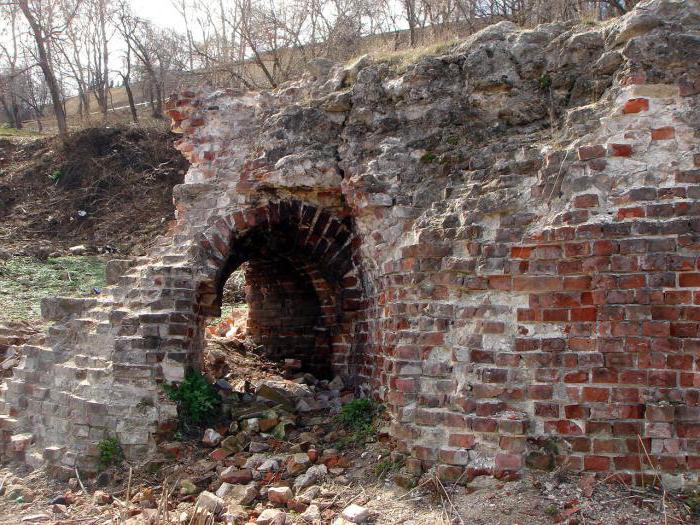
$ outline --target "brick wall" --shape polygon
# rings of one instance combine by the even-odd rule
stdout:
[[[700,470],[700,241],[700,150],[698,146],[700,71],[689,49],[698,20],[687,3],[656,1],[608,25],[587,28],[543,27],[524,32],[506,23],[487,29],[442,57],[427,57],[401,71],[366,61],[331,69],[327,78],[306,78],[272,93],[190,92],[174,97],[167,103],[180,150],[193,163],[182,185],[174,191],[178,222],[171,236],[103,298],[57,317],[46,348],[24,349],[27,358],[7,386],[8,417],[0,419],[4,455],[27,457],[41,453],[50,464],[94,463],[98,437],[116,432],[130,458],[144,454],[173,429],[174,412],[157,383],[181,380],[186,367],[198,365],[206,319],[219,314],[223,284],[233,270],[248,261],[253,331],[267,345],[317,357],[327,354],[331,369],[386,404],[399,449],[412,455],[407,465],[415,474],[433,468],[444,480],[467,480],[486,473],[507,477],[527,467],[613,472],[637,484],[659,472],[668,487],[697,483]],[[657,15],[655,24],[635,22]]]

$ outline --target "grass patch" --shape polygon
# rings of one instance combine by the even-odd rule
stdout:
[[[42,134],[31,130],[25,129],[17,129],[5,126],[0,125],[0,137],[40,137],[44,135]]]
[[[373,467],[373,471],[374,475],[378,478],[382,478],[392,472],[400,470],[404,465],[404,461],[392,461],[389,457],[379,462]]]
[[[375,61],[382,63],[389,63],[397,73],[403,74],[409,66],[416,63],[426,56],[437,56],[446,54],[450,52],[454,46],[461,42],[458,38],[436,43],[426,46],[395,51],[381,51],[370,54]]]
[[[94,295],[93,288],[100,288],[104,286],[104,275],[105,261],[95,256],[54,257],[44,261],[28,257],[12,257],[5,261],[0,261],[0,320],[11,321],[34,321],[40,319],[40,302],[42,298],[50,296],[85,296]]]
[[[373,420],[380,410],[380,406],[368,399],[356,399],[346,404],[342,407],[340,412],[336,417],[337,422],[347,430],[350,431],[348,435],[340,439],[336,445],[339,450],[356,445],[362,445],[374,439],[378,430]]]

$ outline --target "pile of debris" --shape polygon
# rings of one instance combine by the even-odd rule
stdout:
[[[194,523],[215,516],[228,523],[252,522],[261,525],[286,523],[289,512],[297,514],[301,523],[327,523],[337,512],[331,503],[336,495],[325,492],[317,485],[329,476],[336,477],[341,484],[349,481],[343,477],[350,464],[349,459],[333,445],[348,438],[348,431],[339,427],[333,417],[346,402],[352,401],[353,395],[345,386],[341,378],[320,381],[309,374],[303,374],[293,380],[263,380],[237,391],[226,381],[218,380],[225,411],[230,413],[232,421],[228,428],[210,428],[205,431],[202,440],[203,444],[213,449],[201,466],[206,467],[211,478],[208,489],[199,494],[194,512]],[[361,523],[368,518],[369,512],[355,504],[343,510],[337,523]],[[197,484],[191,479],[181,479],[178,487],[181,495],[196,491]],[[179,454],[178,443],[162,444],[170,454]]]

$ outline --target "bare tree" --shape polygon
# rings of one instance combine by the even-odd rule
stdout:
[[[43,74],[50,94],[59,136],[65,138],[67,134],[67,121],[59,81],[56,76],[51,58],[51,49],[52,39],[57,38],[70,24],[80,2],[75,3],[75,10],[64,17],[56,17],[55,9],[51,7],[51,3],[44,0],[17,0],[19,7],[29,26],[31,35],[36,45],[36,60]]]

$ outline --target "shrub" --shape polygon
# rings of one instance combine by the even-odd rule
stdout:
[[[213,419],[218,413],[221,400],[216,391],[213,387],[200,372],[192,370],[187,373],[184,381],[179,386],[165,386],[165,389],[170,399],[174,401],[178,404],[178,411],[181,419],[187,423],[191,423],[196,425],[203,424]]]
[[[119,464],[123,459],[123,452],[116,438],[106,438],[99,442],[97,446],[99,453],[99,467],[101,471],[113,465]]]
[[[376,429],[373,422],[375,415],[379,412],[379,407],[369,399],[356,399],[344,405],[336,418],[339,424],[351,432],[351,434],[337,443],[337,448],[342,449],[352,445],[363,444],[372,439],[376,433]]]

